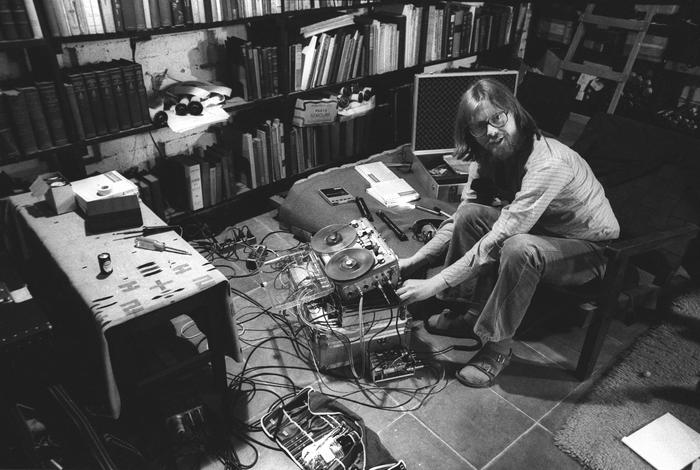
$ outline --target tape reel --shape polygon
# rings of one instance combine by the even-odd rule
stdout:
[[[374,265],[374,255],[368,250],[361,248],[348,248],[335,253],[326,264],[325,269],[327,276],[335,281],[349,281],[360,277],[367,273]]]
[[[312,238],[310,243],[313,250],[321,254],[329,254],[336,253],[351,246],[356,241],[357,237],[356,231],[352,226],[344,224],[333,224],[325,227],[319,230]]]

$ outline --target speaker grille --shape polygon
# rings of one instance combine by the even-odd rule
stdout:
[[[415,78],[416,97],[414,111],[414,124],[413,147],[414,151],[424,153],[435,150],[454,149],[454,125],[457,108],[462,95],[474,82],[482,78],[491,78],[501,81],[515,93],[517,85],[518,71],[481,72],[472,72],[418,75]]]

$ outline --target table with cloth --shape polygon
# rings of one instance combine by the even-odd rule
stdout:
[[[41,284],[36,292],[47,292],[50,299],[69,299],[70,308],[53,313],[59,317],[82,317],[84,322],[93,324],[85,330],[93,338],[86,338],[85,343],[97,348],[103,374],[102,382],[108,402],[108,412],[115,418],[119,417],[122,408],[120,394],[111,358],[108,331],[120,325],[152,326],[190,312],[207,336],[215,380],[223,393],[226,386],[225,354],[239,362],[241,356],[232,307],[229,283],[225,276],[174,231],[148,236],[171,247],[187,251],[189,255],[135,248],[134,237],[117,233],[87,234],[83,217],[74,211],[56,216],[45,201],[27,193],[7,198],[4,202],[4,229],[7,247],[23,259],[28,269]],[[144,226],[166,225],[149,208],[141,204]],[[110,253],[113,272],[109,275],[100,274],[99,253]]]
[[[368,194],[366,190],[371,184],[355,169],[357,165],[374,162],[385,162],[397,176],[406,180],[422,197],[414,203],[430,209],[437,207],[450,214],[456,210],[458,202],[447,202],[430,197],[415,167],[420,164],[412,153],[409,145],[403,145],[360,161],[314,174],[307,178],[296,182],[289,191],[279,210],[279,219],[282,225],[289,228],[302,239],[308,239],[321,228],[334,224],[345,224],[362,216],[354,202],[331,206],[319,194],[319,189],[342,186],[351,194],[363,197],[374,219],[373,225],[399,257],[407,257],[416,252],[423,243],[415,239],[410,230],[414,223],[425,219],[442,220],[446,218],[406,206],[388,208]],[[408,241],[400,241],[396,235],[375,213],[380,210],[385,212],[396,225],[408,235]],[[404,167],[393,166],[406,163]]]

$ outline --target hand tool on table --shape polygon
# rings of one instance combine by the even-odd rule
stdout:
[[[163,242],[148,238],[144,237],[136,237],[134,246],[138,248],[146,249],[156,251],[165,251],[178,254],[191,255],[191,253],[184,250],[179,249],[168,246]]]
[[[131,235],[121,238],[116,240],[124,239],[133,238],[140,236],[147,236],[164,232],[169,231],[175,231],[181,234],[182,232],[182,227],[175,225],[166,225],[162,226],[144,226],[140,228],[121,232],[116,232],[112,235]]]

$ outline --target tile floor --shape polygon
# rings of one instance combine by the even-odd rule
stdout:
[[[415,378],[399,380],[378,388],[335,379],[308,369],[309,365],[295,354],[291,341],[282,338],[282,331],[268,315],[258,315],[259,309],[241,297],[236,297],[236,308],[247,367],[268,366],[267,372],[288,375],[297,387],[309,386],[333,396],[344,395],[356,401],[343,403],[361,416],[395,458],[405,460],[408,469],[556,469],[579,468],[578,463],[553,445],[553,434],[562,426],[578,399],[604,370],[648,327],[642,323],[628,325],[615,321],[593,377],[582,384],[570,372],[575,367],[584,332],[572,312],[554,310],[542,301],[533,310],[533,319],[515,342],[513,361],[491,389],[471,389],[454,380],[454,371],[467,361],[473,353],[451,351],[434,357],[436,368],[445,371],[445,380],[439,381],[432,367],[420,371]],[[439,351],[460,340],[430,335],[424,330],[421,322],[415,322],[412,346],[421,351]],[[236,410],[237,417],[255,423],[275,399],[273,394],[261,392]],[[260,456],[255,468],[284,470],[296,468],[292,461],[282,453],[259,448]],[[255,234],[265,234],[279,229],[273,211],[245,222]],[[244,278],[232,281],[232,285],[268,306],[270,300],[254,279]],[[274,233],[265,241],[268,246],[282,250],[297,243],[290,235]],[[414,396],[406,391],[420,387],[424,390],[431,384],[437,384],[433,393]],[[229,362],[230,373],[240,373],[244,364]],[[241,448],[241,461],[252,457],[249,451]],[[277,382],[285,382],[277,376],[258,377]],[[280,394],[288,393],[283,387],[268,387]],[[537,309],[549,311],[539,320]],[[266,440],[261,434],[254,437]]]
[[[389,382],[382,387],[373,386],[365,380],[358,382],[337,379],[315,371],[295,353],[292,343],[269,315],[260,315],[260,309],[238,295],[235,302],[241,340],[244,344],[244,363],[227,362],[228,370],[233,375],[255,367],[257,379],[267,381],[249,401],[239,404],[234,411],[237,418],[255,424],[275,400],[275,395],[264,390],[284,395],[289,389],[269,383],[288,383],[277,374],[287,375],[297,387],[311,386],[316,390],[330,395],[350,398],[340,402],[362,417],[366,425],[377,433],[382,442],[396,459],[403,459],[409,469],[575,469],[581,466],[553,444],[553,435],[565,422],[578,400],[616,359],[648,326],[643,323],[626,325],[616,320],[606,341],[593,377],[581,383],[571,373],[575,366],[584,334],[579,316],[570,311],[562,310],[541,301],[533,306],[528,325],[516,338],[513,360],[491,389],[469,389],[454,379],[454,373],[475,353],[454,351],[426,356],[429,351],[441,351],[461,340],[429,335],[418,320],[413,323],[411,345],[434,365],[418,372],[415,377]],[[259,458],[254,468],[283,470],[298,468],[284,453],[258,446]],[[232,281],[232,287],[269,307],[271,301],[256,278],[241,277]],[[247,225],[257,237],[279,230],[275,210],[236,225]],[[558,137],[563,143],[572,144],[586,123],[585,118],[573,114]],[[298,243],[286,233],[271,233],[265,242],[268,247],[282,251]],[[248,447],[240,447],[241,463],[251,462],[253,455]],[[240,263],[233,263],[232,275],[246,275],[245,267]],[[262,434],[253,434],[255,438],[270,443]]]

